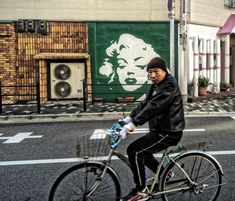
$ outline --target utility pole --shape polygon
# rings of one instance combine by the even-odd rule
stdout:
[[[180,7],[179,26],[179,38],[180,42],[179,55],[179,84],[181,92],[183,97],[183,101],[186,102],[187,102],[187,74],[188,76],[187,61],[186,59],[187,55],[187,39],[188,41],[187,32],[187,5],[188,0],[180,0]]]
[[[175,0],[168,0],[168,10],[169,12],[168,16],[170,20],[170,70],[172,75],[175,76],[175,38],[174,40],[175,34],[175,22],[174,24],[175,20]]]

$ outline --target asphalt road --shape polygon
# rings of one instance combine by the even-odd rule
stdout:
[[[0,201],[43,201],[47,200],[50,188],[57,177],[67,168],[75,164],[77,159],[76,149],[77,139],[82,135],[92,135],[96,129],[105,129],[110,127],[115,121],[90,121],[86,122],[56,122],[25,124],[0,124]],[[181,143],[184,144],[195,142],[204,141],[210,142],[214,145],[209,147],[207,151],[211,151],[221,164],[225,173],[224,180],[227,184],[223,187],[218,201],[231,201],[235,200],[235,168],[235,143],[234,139],[235,133],[235,119],[231,117],[191,117],[186,119],[186,129]],[[126,170],[126,167],[115,161],[114,165],[120,175],[122,182],[122,178],[128,179],[128,185],[125,181],[122,184],[124,195],[133,183],[130,171]],[[124,151],[127,144],[142,134],[138,133],[124,141],[122,150]]]

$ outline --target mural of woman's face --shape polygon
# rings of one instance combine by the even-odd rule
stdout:
[[[120,37],[119,42],[119,53],[117,57],[117,61],[118,65],[116,70],[119,80],[119,81],[125,91],[134,91],[141,87],[148,82],[146,78],[147,76],[146,67],[147,63],[151,60],[152,57],[156,55],[156,54],[152,47],[141,39],[140,39],[128,34],[124,34]]]
[[[122,86],[124,90],[129,91],[135,91],[146,83],[147,83],[146,78],[146,63],[149,62],[145,60],[147,59],[141,56],[137,57],[133,57],[132,55],[128,55],[123,58],[121,57],[119,57],[117,61],[118,63],[117,72],[119,79],[119,81]]]
[[[122,34],[117,42],[113,40],[111,44],[106,50],[107,57],[103,60],[103,64],[99,70],[100,74],[104,75],[110,78],[109,84],[114,81],[114,75],[118,79],[121,86],[125,91],[129,91],[131,92],[136,90],[140,88],[148,82],[147,77],[146,66],[149,61],[154,57],[159,56],[153,49],[152,45],[146,43],[141,39],[134,36],[130,34]]]

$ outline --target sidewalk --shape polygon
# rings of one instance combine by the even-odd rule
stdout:
[[[66,118],[91,120],[96,119],[112,119],[119,118],[124,115],[126,115],[139,103],[99,103],[87,104],[87,109],[85,113],[83,110],[83,101],[49,101],[45,104],[41,105],[41,110],[40,114],[37,114],[36,102],[29,102],[26,104],[18,105],[3,105],[3,112],[0,116],[0,123],[14,119],[28,119],[26,120],[40,119],[42,120],[46,118],[57,119]],[[184,105],[185,115],[202,115],[215,114],[219,115],[224,114],[235,114],[235,94],[230,94],[230,95],[214,99],[197,101],[197,102],[187,103]]]

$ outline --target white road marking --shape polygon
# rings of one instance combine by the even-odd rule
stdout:
[[[185,129],[182,131],[187,132],[205,132],[207,130],[203,129],[199,129],[201,128],[197,129]]]
[[[235,150],[229,150],[225,151],[209,151],[205,153],[207,153],[211,155],[234,155],[235,154]]]
[[[104,129],[95,129],[93,133],[90,138],[91,139],[104,139],[106,136],[106,130]],[[139,133],[137,134],[146,133],[150,130],[147,128],[138,128],[134,130],[133,134],[136,134]],[[206,130],[204,129],[201,128],[197,129],[185,129],[184,132],[203,132]]]
[[[28,160],[12,161],[6,161],[0,162],[0,166],[4,166],[19,165],[27,165],[42,164],[46,164],[61,163],[76,162],[80,162],[84,159],[78,158],[64,158],[60,159],[46,159],[32,160]]]
[[[104,139],[106,136],[106,130],[104,129],[95,129],[95,130],[91,136],[90,139]]]
[[[235,116],[231,116],[232,119],[235,119]]]
[[[18,143],[25,139],[34,138],[40,138],[44,136],[40,135],[36,135],[34,136],[30,135],[34,132],[20,132],[22,133],[18,133],[15,135],[10,137],[0,137],[0,140],[5,139],[7,140],[3,142],[4,144],[9,143]],[[0,136],[4,135],[2,134],[0,134]]]
[[[60,159],[46,159],[32,160],[28,160],[10,161],[4,161],[0,162],[0,166],[6,166],[23,165],[30,165],[47,164],[62,163],[66,163],[81,162],[85,160],[81,158],[62,158]],[[222,151],[214,151],[204,152],[215,156],[218,155],[235,155],[235,150],[226,150]],[[107,158],[106,156],[102,156],[100,157],[90,158],[90,160],[103,160]],[[155,154],[154,156],[159,158],[163,155],[161,154]],[[115,157],[112,157],[113,160],[117,160],[118,158],[114,156]]]

